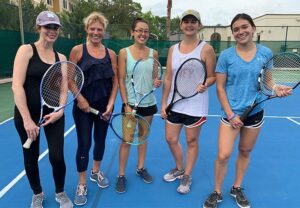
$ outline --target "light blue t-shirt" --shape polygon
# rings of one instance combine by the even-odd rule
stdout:
[[[216,73],[222,73],[227,74],[226,86],[225,87],[227,98],[232,109],[235,114],[241,115],[252,103],[257,96],[258,84],[258,78],[261,71],[262,67],[272,56],[272,51],[268,48],[259,44],[256,45],[257,50],[255,55],[253,59],[248,62],[244,60],[237,54],[235,46],[229,48],[223,51],[219,56],[216,68]],[[262,110],[263,108],[263,104],[259,104],[249,115],[252,115]],[[227,117],[224,111],[222,107],[222,117]],[[260,99],[261,95],[256,98]]]

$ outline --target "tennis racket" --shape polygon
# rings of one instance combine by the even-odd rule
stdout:
[[[93,108],[90,108],[90,112],[98,116],[105,121],[107,121],[109,125],[114,133],[117,137],[118,139],[122,140],[122,141],[132,145],[139,145],[145,143],[148,137],[150,130],[150,125],[148,121],[143,117],[137,114],[129,113],[123,113],[113,114],[109,120],[108,121],[102,116],[102,113],[97,110]],[[131,122],[131,127],[127,127],[129,122]]]
[[[296,88],[300,83],[300,56],[294,53],[286,52],[280,53],[275,55],[264,64],[260,74],[258,78],[258,91],[256,95],[254,100],[251,105],[240,117],[241,121],[244,121],[254,108],[261,103],[274,98],[278,97],[275,91],[276,89],[283,90],[292,90]],[[261,94],[263,96],[261,99]]]
[[[166,114],[169,115],[172,108],[176,103],[184,99],[192,98],[198,94],[197,88],[200,84],[204,85],[206,83],[207,73],[205,65],[200,59],[194,58],[190,58],[186,60],[180,65],[180,66],[175,75],[174,82],[174,86],[172,98],[170,103],[167,107],[166,110]]]
[[[38,124],[38,126],[42,125],[45,120],[43,113],[43,107],[46,106],[49,108],[53,109],[53,112],[57,112],[71,103],[79,94],[82,88],[84,81],[84,76],[82,71],[79,66],[69,61],[58,61],[49,67],[43,76],[40,85],[40,95],[41,101],[40,118]],[[28,138],[26,142],[22,146],[27,149],[32,145],[33,139]]]
[[[133,89],[135,100],[135,101],[132,112],[134,114],[136,114],[137,109],[140,104],[141,103],[151,94],[157,89],[157,85],[155,85],[155,81],[160,80],[161,82],[162,78],[163,70],[161,65],[159,61],[152,57],[149,57],[145,59],[139,59],[134,66],[131,76],[131,77],[130,81]],[[128,124],[128,128],[132,127],[131,126],[131,121],[129,120]]]

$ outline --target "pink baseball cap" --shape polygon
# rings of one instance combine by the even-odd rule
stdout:
[[[50,11],[42,11],[37,17],[36,21],[36,25],[42,26],[50,24],[55,24],[61,26],[60,21],[57,15],[54,13]]]

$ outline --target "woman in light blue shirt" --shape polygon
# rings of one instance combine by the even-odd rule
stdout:
[[[238,156],[236,162],[236,174],[234,182],[229,193],[236,199],[237,206],[244,208],[249,208],[250,204],[245,195],[241,187],[243,179],[250,161],[250,154],[256,142],[262,125],[264,121],[264,117],[263,104],[257,105],[244,121],[241,121],[240,117],[251,104],[256,97],[258,85],[258,77],[264,63],[272,57],[272,53],[269,48],[253,42],[253,34],[255,33],[256,27],[251,17],[246,14],[242,13],[235,16],[231,23],[231,27],[232,33],[236,41],[236,45],[223,51],[218,60],[216,69],[217,75],[217,94],[222,107],[222,114],[219,131],[218,146],[218,154],[215,163],[215,188],[213,193],[211,193],[203,205],[204,208],[216,207],[218,202],[222,202],[222,186],[227,169],[227,163],[233,151],[235,140],[240,136],[238,147]],[[279,89],[275,89],[275,93],[279,96],[285,96],[289,94],[288,92],[283,92]]]

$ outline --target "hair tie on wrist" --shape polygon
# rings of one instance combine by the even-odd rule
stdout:
[[[229,121],[236,117],[236,114],[234,113],[228,117],[227,118]]]

